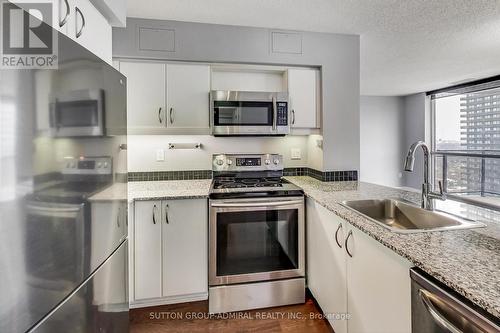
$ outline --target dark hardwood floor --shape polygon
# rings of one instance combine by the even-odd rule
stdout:
[[[130,333],[154,333],[173,332],[200,333],[204,332],[225,333],[233,332],[244,333],[248,332],[271,333],[279,332],[296,333],[310,332],[314,333],[333,332],[326,320],[321,317],[321,311],[309,294],[305,304],[293,305],[273,308],[253,310],[220,315],[220,317],[208,318],[208,301],[203,301],[135,309],[130,310]]]

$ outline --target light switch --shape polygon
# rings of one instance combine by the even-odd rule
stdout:
[[[156,161],[160,162],[165,161],[165,153],[163,149],[157,149],[156,152]]]
[[[291,151],[291,159],[294,160],[300,160],[301,158],[301,152],[300,148],[292,148]]]

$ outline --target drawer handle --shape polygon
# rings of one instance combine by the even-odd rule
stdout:
[[[85,27],[85,18],[83,14],[79,8],[77,7],[75,7],[75,17],[79,14],[81,17],[82,21],[82,25],[80,29],[78,31],[76,22],[75,21],[76,34],[76,38],[79,38],[82,34],[83,31]]]
[[[165,206],[166,213],[165,214],[165,218],[166,224],[169,224],[169,219],[168,212],[169,206],[167,203]]]
[[[347,254],[352,258],[353,256],[349,250],[348,245],[348,241],[349,239],[352,235],[352,230],[349,230],[348,234],[345,240],[345,243],[344,243]]]
[[[335,235],[335,240],[339,248],[342,248],[342,244],[339,242],[338,238],[338,234],[341,229],[342,231],[342,224],[341,222],[336,230]]]
[[[161,115],[162,107],[160,107],[158,111],[158,119],[160,124],[161,124],[163,120]]]
[[[153,207],[152,218],[153,224],[156,224],[156,217],[155,219],[156,211],[157,208],[155,203]]]
[[[118,212],[116,222],[117,220],[117,226],[119,229],[120,225],[120,220],[121,210],[122,209],[118,208]]]
[[[68,1],[69,0],[64,0],[65,5],[66,9],[66,13],[63,19],[59,21],[59,26],[61,27],[66,24],[67,21],[70,13],[70,7]]]

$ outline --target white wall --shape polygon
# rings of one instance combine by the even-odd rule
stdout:
[[[304,32],[290,31],[300,43],[298,52],[290,52],[272,51],[272,29],[233,26],[132,18],[128,18],[126,29],[113,29],[113,55],[117,58],[137,58],[228,63],[308,66],[321,68],[322,93],[321,98],[323,139],[324,143],[322,169],[326,171],[339,170],[359,170],[360,147],[359,110],[360,86],[360,41],[357,35]],[[172,37],[173,49],[168,51],[141,49],[138,30],[142,27],[165,29],[170,29],[176,37]],[[161,41],[150,40],[153,44]],[[286,32],[280,29],[280,33]]]
[[[223,153],[278,153],[283,155],[285,167],[308,167],[308,136],[266,137],[215,137],[207,135],[128,135],[128,172],[170,171],[185,170],[212,170],[211,162],[212,154]],[[168,150],[168,143],[202,143],[202,149],[178,149]],[[300,148],[302,155],[300,160],[291,160],[291,148]],[[156,153],[157,149],[163,149],[165,153],[165,161],[161,162],[156,161]],[[313,158],[313,163],[318,170],[321,165],[317,158]],[[313,150],[313,155],[318,155],[317,150]]]
[[[420,93],[404,97],[404,109],[405,113],[404,130],[404,146],[405,154],[412,143],[419,140],[424,141],[430,146],[430,108],[425,93]],[[409,187],[415,188],[420,190],[423,180],[423,154],[420,149],[416,154],[415,167],[413,172],[404,172],[404,178],[403,185]]]
[[[403,131],[404,125],[404,99],[401,97],[387,97],[361,96],[360,105],[360,180],[367,182],[390,186],[403,186],[403,176],[404,144],[405,140]]]

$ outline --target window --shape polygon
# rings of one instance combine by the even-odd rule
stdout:
[[[500,143],[500,128],[497,121],[499,108],[490,106],[498,102],[492,101],[500,96],[500,80],[481,85],[469,86],[431,94],[433,118],[433,166],[434,184],[442,180],[444,189],[448,194],[460,196],[490,204],[500,205]]]

